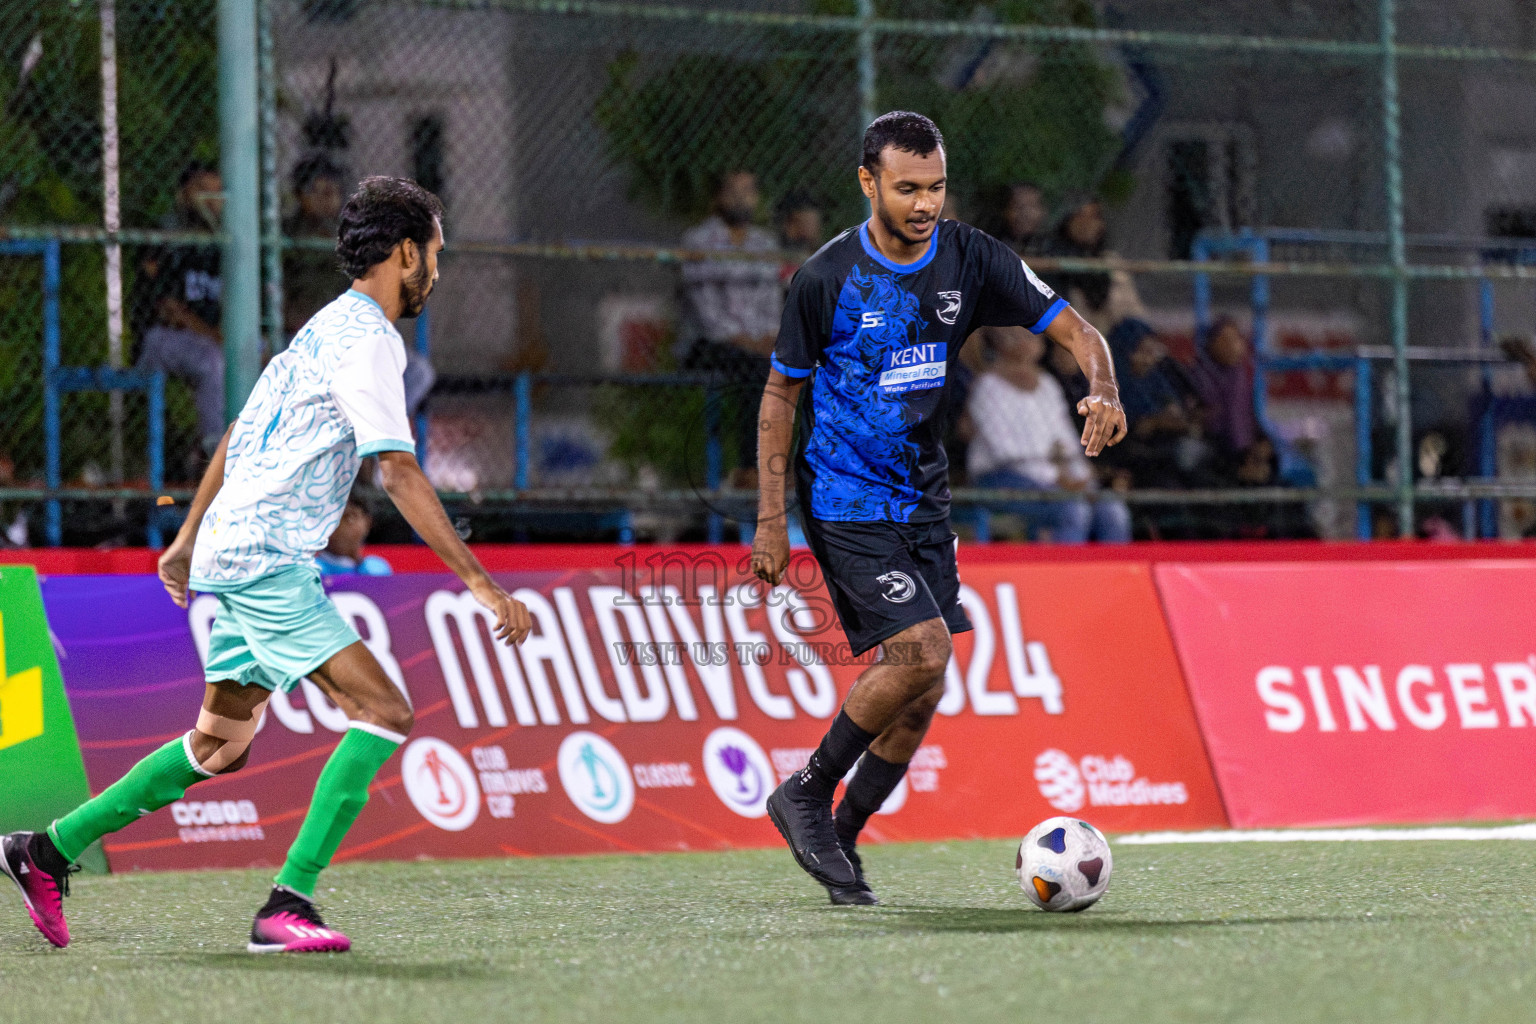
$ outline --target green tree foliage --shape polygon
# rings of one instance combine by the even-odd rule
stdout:
[[[0,225],[102,225],[102,138],[99,6],[77,0],[40,0],[34,3],[0,5]],[[118,0],[117,11],[121,214],[124,227],[155,227],[172,208],[177,174],[190,160],[217,160],[217,66],[214,0]],[[34,478],[41,473],[43,445],[40,379],[43,321],[40,259],[6,255],[0,261],[0,435],[22,478]],[[98,246],[67,243],[62,250],[60,311],[62,360],[69,365],[99,365],[106,360],[104,259]],[[88,460],[104,464],[107,396],[77,395],[64,400],[65,477],[74,477]],[[168,390],[172,450],[196,429],[186,389],[174,383]],[[125,291],[131,298],[140,252],[128,246],[123,261]],[[130,471],[142,466],[140,434],[130,440]],[[30,75],[21,76],[30,52],[36,56]]]
[[[644,62],[632,51],[615,60],[595,111],[614,159],[629,171],[634,195],[661,212],[683,219],[695,219],[708,209],[710,183],[724,170],[755,170],[769,199],[804,188],[827,204],[833,225],[862,214],[852,171],[858,160],[856,53],[851,33],[788,28],[769,32],[744,32],[729,55],[692,53],[663,62]],[[932,117],[947,135],[952,185],[967,201],[967,213],[994,200],[1008,182],[1035,181],[1054,198],[1098,190],[1120,148],[1119,136],[1105,124],[1104,110],[1118,98],[1118,79],[1089,46],[1077,44],[1024,44],[992,40],[980,35],[881,34],[877,54],[878,109],[915,109]],[[884,0],[877,8],[879,18],[995,24],[1046,24],[1094,27],[1094,12],[1088,0]],[[854,0],[819,0],[815,13],[843,16],[856,14]]]
[[[663,212],[690,221],[708,212],[713,184],[726,172],[743,169],[756,172],[765,194],[773,197],[799,187],[827,199],[851,202],[855,192],[850,178],[857,159],[846,146],[853,126],[849,109],[824,87],[828,80],[853,74],[852,52],[818,52],[813,43],[830,41],[792,35],[786,39],[761,38],[750,57],[691,52],[662,65],[643,65],[638,54],[629,52],[614,60],[608,70],[609,80],[597,103],[596,118],[605,131],[611,156],[629,171],[632,196]]]

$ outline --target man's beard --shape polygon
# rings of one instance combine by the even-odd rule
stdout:
[[[427,264],[424,259],[411,276],[402,280],[400,294],[402,317],[416,317],[422,312],[432,289],[432,282],[428,274]]]
[[[875,209],[877,215],[888,232],[906,244],[915,246],[921,244],[922,240],[913,238],[907,235],[903,229],[905,225],[899,227],[895,220],[891,217],[883,201],[877,194],[875,202]]]

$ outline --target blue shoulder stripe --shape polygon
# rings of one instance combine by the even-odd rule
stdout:
[[[787,377],[798,379],[802,379],[811,375],[813,369],[801,369],[788,367],[779,360],[776,355],[770,355],[770,363],[772,368]]]
[[[1059,313],[1069,305],[1065,299],[1058,297],[1037,322],[1027,329],[1032,333],[1040,334],[1047,330]]]

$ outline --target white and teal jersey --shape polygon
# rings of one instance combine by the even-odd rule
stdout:
[[[223,486],[202,519],[193,554],[190,585],[196,591],[219,591],[238,586],[294,565],[312,565],[314,553],[323,549],[338,524],[362,458],[385,451],[414,451],[402,384],[406,357],[401,337],[374,301],[351,289],[314,315],[284,352],[271,359],[236,422],[228,445]]]

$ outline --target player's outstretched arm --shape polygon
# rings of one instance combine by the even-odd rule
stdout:
[[[797,403],[804,381],[790,378],[776,370],[771,370],[760,407],[758,446],[759,510],[751,560],[753,574],[775,587],[788,564],[790,553],[786,517],[786,487],[790,462],[790,447]]]
[[[191,559],[198,531],[204,515],[221,488],[223,483],[227,450],[232,426],[226,432],[211,459],[192,502],[188,514],[176,536],[158,560],[158,573],[167,591],[178,606],[186,608],[188,604],[188,585]]]
[[[531,617],[525,605],[509,595],[493,580],[455,531],[434,489],[423,473],[413,453],[400,451],[387,451],[379,454],[381,484],[396,507],[416,532],[464,583],[479,602],[496,616],[496,637],[506,643],[520,644],[531,630]]]
[[[1068,305],[1053,320],[1045,333],[1048,338],[1072,351],[1089,384],[1089,394],[1077,404],[1077,412],[1087,420],[1081,440],[1088,456],[1097,456],[1107,447],[1119,443],[1127,434],[1127,420],[1120,401],[1110,350],[1102,335]]]

